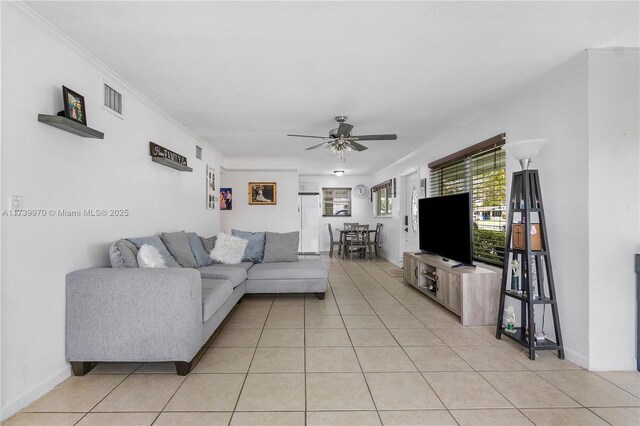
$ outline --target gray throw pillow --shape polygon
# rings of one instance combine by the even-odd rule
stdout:
[[[137,257],[138,249],[128,240],[121,239],[110,245],[109,254],[112,268],[137,268],[138,266]]]
[[[264,232],[249,232],[232,229],[232,235],[244,239],[248,241],[247,247],[246,247],[242,261],[246,261],[254,263],[261,263],[264,255],[265,243],[265,238],[266,236]]]
[[[298,261],[299,231],[294,231],[296,232],[282,233],[266,232],[265,247],[264,257],[263,257],[262,263],[285,262],[293,262]]]
[[[164,259],[167,267],[180,267],[180,265],[169,252],[164,244],[158,235],[153,236],[136,238],[127,238],[127,240],[134,244],[138,251],[143,244],[149,244],[155,247],[160,253]]]
[[[200,237],[200,239],[205,250],[208,254],[214,249],[217,237],[218,236],[213,236],[209,238]]]
[[[190,247],[193,254],[199,267],[206,266],[210,265],[212,262],[207,251],[205,249],[199,236],[195,232],[191,232],[187,234]]]
[[[198,264],[192,252],[187,235],[183,230],[179,232],[165,233],[160,234],[160,237],[169,251],[180,265],[187,268],[197,268]]]
[[[204,248],[207,253],[207,256],[209,256],[210,264],[218,264],[221,263],[212,259],[211,259],[210,255],[211,251],[215,248],[215,245],[217,240],[217,236],[213,236],[208,238],[200,237],[200,239]]]

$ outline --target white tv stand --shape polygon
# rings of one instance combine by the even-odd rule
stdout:
[[[497,312],[500,295],[500,276],[496,272],[479,267],[460,266],[453,268],[456,263],[444,261],[441,257],[428,254],[417,254],[405,251],[403,259],[404,279],[405,285],[410,285],[459,316],[463,325],[495,325],[497,320]]]

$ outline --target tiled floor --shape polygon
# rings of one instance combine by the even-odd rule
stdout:
[[[8,421],[7,425],[304,425],[457,425],[571,424],[575,425],[640,424],[640,372],[590,373],[547,352],[535,361],[530,361],[520,347],[509,341],[495,339],[493,327],[463,327],[451,314],[401,282],[401,271],[385,261],[340,261],[333,258],[330,277],[331,289],[323,302],[312,295],[254,296],[244,299],[187,378],[176,375],[172,364],[101,364],[85,377],[72,377]]]

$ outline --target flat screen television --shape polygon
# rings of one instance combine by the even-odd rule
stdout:
[[[460,194],[432,197],[419,200],[419,242],[421,251],[434,254],[445,258],[465,264],[472,265],[472,214],[470,194],[465,192]]]

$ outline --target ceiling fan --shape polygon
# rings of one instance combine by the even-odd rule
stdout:
[[[347,152],[355,151],[365,151],[367,147],[359,143],[359,141],[378,140],[397,140],[397,134],[364,135],[358,136],[350,134],[354,126],[350,124],[346,123],[347,116],[336,116],[335,120],[340,123],[338,128],[329,131],[329,136],[315,136],[307,135],[289,134],[286,136],[324,139],[325,141],[319,144],[306,148],[306,150],[313,150],[325,146],[327,153],[344,159]]]

